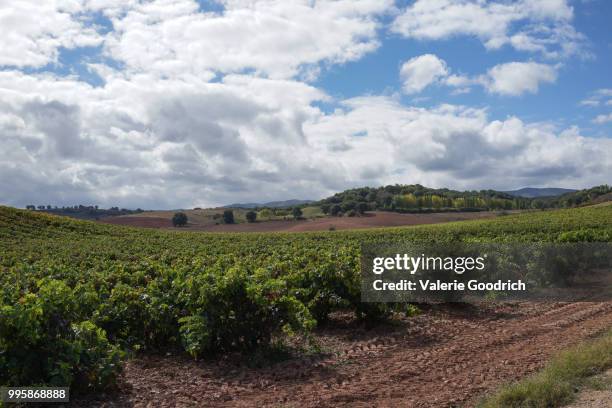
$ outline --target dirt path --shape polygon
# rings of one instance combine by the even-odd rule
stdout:
[[[612,326],[612,302],[601,303],[529,304],[502,305],[488,308],[435,308],[415,318],[405,319],[394,325],[383,326],[370,330],[341,319],[316,334],[324,348],[333,352],[306,359],[296,359],[259,369],[252,369],[225,362],[196,362],[183,358],[142,358],[128,364],[119,393],[112,396],[101,396],[99,400],[108,399],[107,403],[84,401],[74,406],[139,406],[308,407],[438,407],[471,406],[478,397],[502,384],[522,377],[542,367],[552,354]]]
[[[612,407],[612,369],[596,377],[605,385],[600,389],[584,389],[579,393],[575,402],[567,406],[566,408],[591,408]]]

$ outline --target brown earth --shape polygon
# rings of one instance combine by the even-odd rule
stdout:
[[[206,225],[191,224],[179,230],[188,230],[218,232],[292,232],[315,231],[326,231],[332,228],[337,230],[403,226],[429,224],[476,219],[491,218],[498,215],[494,212],[435,213],[429,214],[403,214],[388,212],[370,212],[363,216],[355,217],[329,217],[304,220],[284,220],[264,221],[253,223]],[[120,225],[155,228],[173,228],[170,219],[158,217],[141,217],[122,216],[118,217],[107,217],[100,220],[101,222]]]
[[[72,406],[127,407],[435,407],[473,406],[477,399],[503,384],[523,377],[541,368],[554,353],[600,333],[612,326],[612,302],[588,303],[526,303],[473,306],[433,306],[417,317],[396,319],[393,323],[369,329],[345,315],[336,315],[326,327],[318,330],[315,337],[326,352],[308,357],[295,358],[262,368],[250,368],[238,360],[193,361],[185,357],[140,357],[128,363],[117,393],[73,402]]]
[[[602,374],[597,376],[598,380],[606,386],[601,389],[584,389],[579,393],[575,402],[567,406],[566,408],[593,408],[612,407],[612,369]]]

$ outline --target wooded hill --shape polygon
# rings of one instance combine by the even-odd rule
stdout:
[[[353,212],[361,213],[371,210],[377,210],[401,212],[474,211],[499,210],[541,209],[548,208],[569,208],[594,202],[599,197],[612,193],[612,188],[607,185],[603,185],[558,196],[530,198],[514,196],[508,193],[494,190],[466,191],[458,191],[445,188],[441,189],[429,188],[418,184],[412,185],[402,185],[396,184],[376,188],[368,187],[356,188],[337,193],[314,204],[321,206],[323,212],[335,215],[340,213]]]

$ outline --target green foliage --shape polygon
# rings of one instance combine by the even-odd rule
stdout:
[[[223,220],[225,224],[234,224],[234,214],[232,210],[225,210],[223,213]]]
[[[225,273],[212,270],[182,282],[179,295],[189,307],[189,316],[179,319],[182,344],[190,354],[197,357],[206,353],[235,350],[242,351],[251,351],[261,345],[269,344],[273,335],[279,334],[285,325],[292,330],[302,331],[309,330],[314,323],[307,309],[292,296],[287,294],[287,285],[285,281],[272,278],[264,273],[249,273],[246,268],[237,265],[228,269]]]
[[[254,211],[248,211],[245,216],[248,222],[251,223],[255,222],[257,218],[257,213]]]
[[[186,214],[182,212],[179,212],[175,213],[172,219],[172,222],[175,227],[185,226],[188,222],[188,218]]]
[[[90,321],[84,320],[74,291],[65,282],[51,279],[41,279],[36,284],[37,293],[26,293],[13,304],[0,304],[0,367],[0,383],[14,385],[43,383],[55,386],[71,386],[77,390],[90,389],[101,389],[113,384],[120,369],[119,364],[123,354],[116,346],[110,344],[103,330]]]
[[[354,210],[357,206],[357,202],[355,201],[350,200],[342,203],[341,207],[343,212],[346,212]]]
[[[49,384],[91,389],[111,386],[120,368],[122,352],[183,350],[196,358],[225,351],[247,352],[267,347],[295,333],[307,333],[336,309],[350,310],[359,318],[370,320],[385,319],[392,310],[413,310],[396,305],[361,302],[360,251],[361,243],[478,241],[521,242],[549,242],[612,241],[612,205],[577,209],[528,213],[477,221],[402,228],[293,234],[219,234],[127,228],[66,219],[35,212],[0,207],[0,383],[12,385]]]
[[[294,207],[292,210],[292,215],[295,219],[299,219],[302,215],[302,209],[299,207]]]
[[[268,220],[274,215],[272,210],[267,208],[265,208],[259,211],[259,217],[263,219],[267,219]]]
[[[534,198],[516,197],[504,192],[492,190],[468,191],[458,191],[446,189],[434,189],[418,185],[399,185],[395,184],[376,188],[365,187],[347,190],[336,194],[317,203],[322,208],[324,212],[329,211],[332,215],[336,215],[341,211],[346,213],[352,210],[362,213],[370,209],[375,209],[399,212],[475,211],[488,210],[533,209],[556,208],[567,208],[597,202],[598,198],[612,193],[612,187],[604,185],[576,192],[568,193],[558,197],[544,197]],[[335,213],[332,209],[334,205],[340,205],[340,210]]]
[[[607,185],[602,185],[586,189],[571,193],[567,193],[552,200],[552,206],[564,208],[587,204],[591,202],[597,201],[598,198],[602,196],[609,196],[612,192],[612,187]]]
[[[330,214],[333,216],[337,216],[341,214],[342,210],[342,208],[340,205],[336,204],[335,204],[331,207],[330,212]]]
[[[359,214],[364,214],[365,212],[369,210],[369,205],[365,202],[359,202],[356,207],[357,212],[361,213]]]

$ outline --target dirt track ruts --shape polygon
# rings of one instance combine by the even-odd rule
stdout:
[[[434,308],[417,317],[406,319],[394,326],[390,325],[367,330],[356,330],[351,323],[331,323],[328,329],[323,329],[316,335],[322,344],[333,352],[307,358],[296,359],[258,369],[221,362],[196,362],[180,357],[142,357],[128,364],[119,393],[73,404],[93,406],[207,406],[240,407],[262,406],[273,407],[372,407],[438,407],[471,406],[478,397],[504,383],[520,378],[541,368],[553,353],[590,337],[612,326],[612,302],[496,305],[485,308]]]

